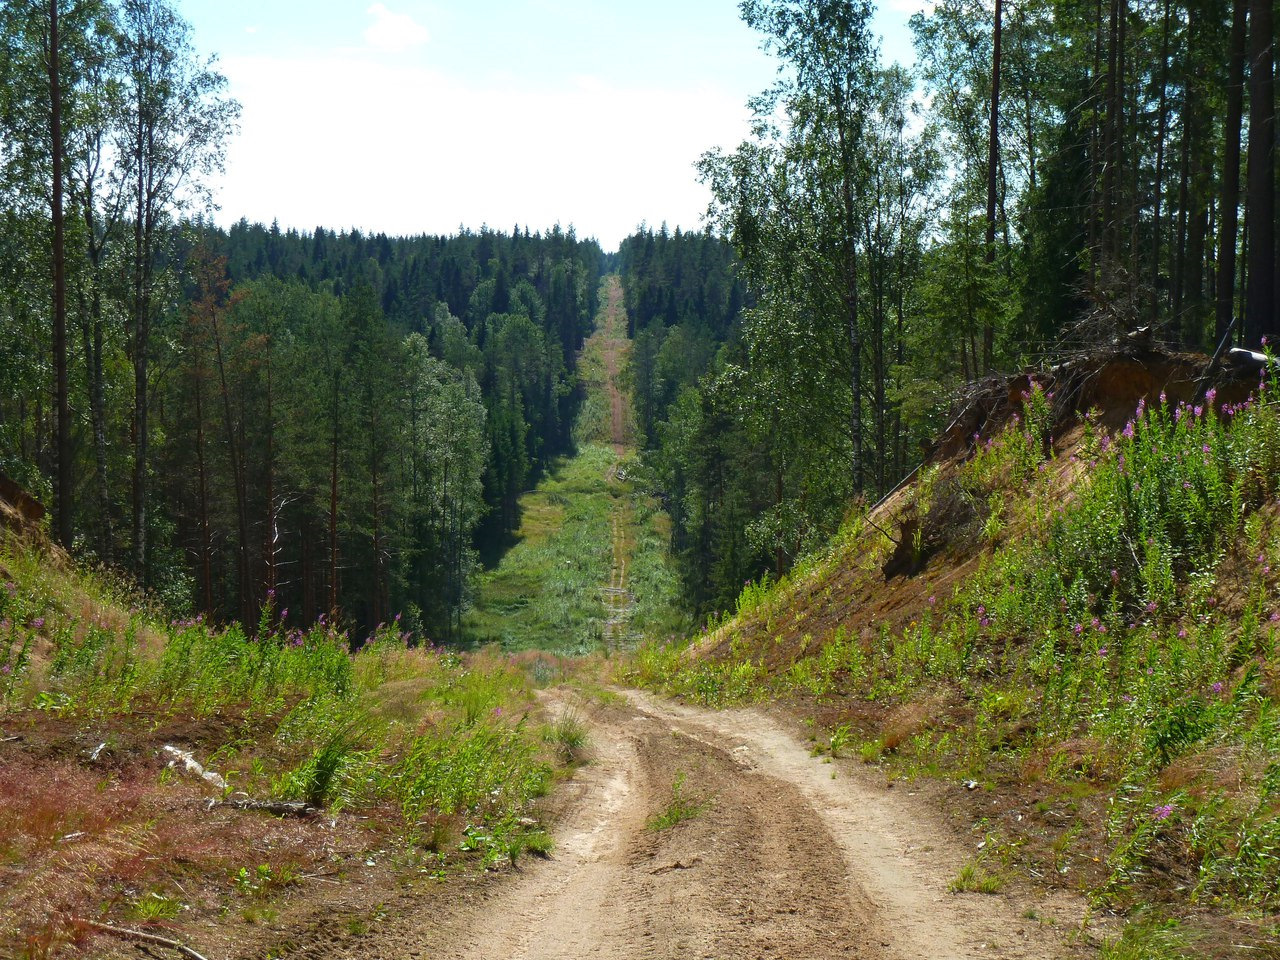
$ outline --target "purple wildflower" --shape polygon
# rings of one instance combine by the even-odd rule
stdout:
[[[31,625],[33,629],[40,629],[44,627],[45,621],[43,617],[38,617],[32,621]]]
[[[1211,688],[1212,692],[1216,694],[1221,694],[1223,690],[1223,686],[1222,682],[1218,681],[1213,684]]]
[[[1131,439],[1134,437],[1134,424],[1132,420],[1126,423],[1126,425],[1122,432],[1124,437]]]
[[[1152,812],[1153,819],[1163,821],[1169,818],[1174,813],[1174,808],[1172,804],[1157,805]]]

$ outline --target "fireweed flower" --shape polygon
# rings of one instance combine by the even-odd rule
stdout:
[[[1219,681],[1214,683],[1211,687],[1212,692],[1216,694],[1220,694],[1223,690],[1223,683]]]
[[[1174,808],[1172,804],[1157,805],[1152,812],[1153,819],[1161,821],[1168,819],[1174,813]]]
[[[33,629],[40,629],[44,627],[45,621],[43,617],[39,617],[32,621],[31,625]]]

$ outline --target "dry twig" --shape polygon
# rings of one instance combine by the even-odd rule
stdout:
[[[72,923],[83,928],[129,940],[173,949],[192,960],[207,960],[204,956],[179,941],[140,931],[119,927],[82,918],[72,917]]]

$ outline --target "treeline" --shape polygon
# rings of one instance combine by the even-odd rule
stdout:
[[[403,611],[407,625],[439,640],[454,635],[478,549],[498,545],[518,523],[517,496],[551,457],[567,449],[577,402],[574,358],[593,316],[604,257],[597,244],[561,230],[396,239],[320,229],[305,235],[243,222],[224,232],[203,224],[209,176],[218,170],[239,112],[218,72],[191,48],[189,29],[165,0],[86,0],[74,4],[11,0],[0,7],[0,155],[0,468],[52,504],[55,534],[78,554],[125,567],[176,605],[253,625],[266,607],[272,620],[308,624],[324,614],[366,628]]]
[[[1074,0],[943,0],[912,19],[918,58],[912,70],[880,63],[868,0],[744,0],[740,12],[781,66],[780,81],[750,104],[756,116],[752,137],[734,150],[706,153],[699,169],[713,196],[711,223],[738,254],[730,275],[746,285],[740,337],[730,338],[698,381],[638,377],[637,398],[655,483],[673,512],[673,541],[691,598],[701,610],[724,609],[748,579],[788,565],[835,530],[852,501],[883,496],[913,469],[960,383],[1097,344],[1145,325],[1153,338],[1190,349],[1259,342],[1278,333],[1273,10],[1266,0],[1078,3]],[[653,270],[635,255],[623,259],[632,309],[667,320],[682,297],[678,269]],[[709,339],[674,343],[665,359],[700,363]],[[658,367],[659,353],[637,341],[637,364]],[[682,383],[674,401],[661,384]]]

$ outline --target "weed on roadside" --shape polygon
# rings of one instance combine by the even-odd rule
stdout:
[[[685,794],[686,773],[678,772],[673,780],[670,799],[663,809],[649,818],[646,824],[647,828],[655,832],[669,829],[681,822],[697,817],[711,806],[710,800],[705,798],[692,798]]]

